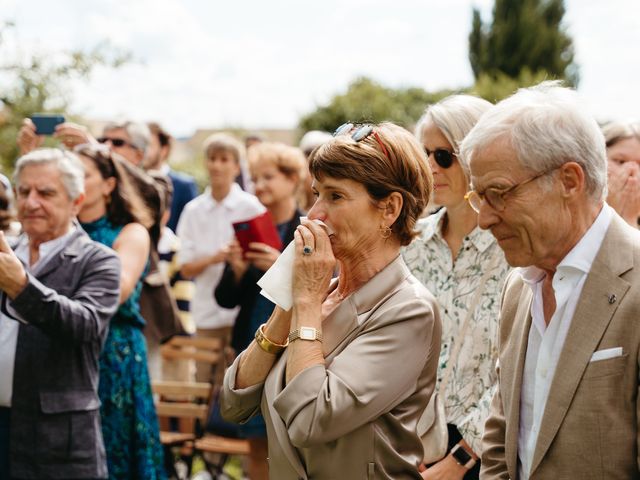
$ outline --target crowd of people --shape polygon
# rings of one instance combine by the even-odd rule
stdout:
[[[296,147],[255,137],[243,141],[223,132],[208,136],[202,147],[209,181],[201,194],[193,178],[168,166],[173,138],[158,124],[126,121],[107,124],[97,139],[84,126],[67,122],[55,127],[59,148],[42,148],[43,138],[26,118],[16,140],[20,150],[12,179],[0,175],[0,479],[164,479],[169,477],[151,385],[161,379],[207,382],[216,390],[219,410],[251,447],[243,469],[248,479],[516,479],[639,478],[640,330],[634,323],[640,314],[640,233],[640,124],[629,121],[599,125],[583,107],[575,91],[547,81],[494,104],[471,95],[452,95],[426,108],[413,133],[392,123],[340,125],[333,133],[309,131]],[[218,339],[225,355],[220,363],[163,363],[160,346],[176,334]],[[262,293],[262,275],[286,257],[291,264],[290,303]],[[244,243],[237,225],[264,218],[273,238]]]

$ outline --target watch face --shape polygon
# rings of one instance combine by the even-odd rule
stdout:
[[[472,458],[464,448],[459,448],[454,452],[452,452],[452,454],[461,465],[466,465]]]
[[[300,339],[305,340],[315,340],[316,338],[316,329],[311,327],[302,327],[301,326],[299,336],[300,334]]]

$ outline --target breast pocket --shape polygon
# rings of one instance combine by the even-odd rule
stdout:
[[[598,378],[618,376],[623,374],[628,360],[628,354],[624,354],[620,356],[603,360],[597,360],[589,363],[583,375],[583,380],[596,379]]]
[[[41,459],[48,461],[65,461],[86,459],[92,457],[101,441],[99,426],[99,410],[100,403],[96,393],[91,390],[76,390],[78,391],[40,392],[40,413],[37,426],[36,450]]]

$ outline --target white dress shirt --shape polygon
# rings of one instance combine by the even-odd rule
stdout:
[[[179,221],[177,232],[181,242],[181,248],[178,254],[178,264],[181,266],[207,256],[212,256],[231,241],[235,235],[232,223],[248,220],[261,214],[266,210],[256,197],[244,191],[234,182],[228,195],[220,203],[214,199],[208,187],[205,192],[188,203],[185,207]],[[219,306],[214,297],[214,290],[221,278],[225,265],[224,261],[209,266],[194,279],[195,291],[191,304],[192,318],[197,328],[212,329],[233,326],[239,308],[226,309]]]
[[[556,303],[556,307],[548,326],[545,322],[543,309],[542,286],[546,273],[534,266],[519,269],[523,279],[533,291],[533,298],[531,307],[532,323],[529,333],[522,383],[518,443],[518,479],[528,480],[539,431],[549,392],[570,325],[585,281],[606,234],[613,214],[612,208],[605,204],[597,218],[581,239],[559,264],[554,275],[552,282]]]
[[[0,407],[11,407],[11,402],[16,348],[19,329],[19,322],[7,316],[0,312]],[[72,226],[66,234],[51,241],[40,244],[39,249],[39,258],[37,262],[29,266],[29,246],[28,239],[25,234],[20,240],[14,251],[16,255],[22,262],[26,270],[34,274],[46,263],[46,260],[50,258],[64,247],[76,227]]]

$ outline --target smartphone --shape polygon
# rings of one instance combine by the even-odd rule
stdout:
[[[58,114],[52,114],[38,113],[34,114],[30,117],[36,128],[36,134],[41,135],[51,135],[55,132],[55,127],[60,124],[65,122],[65,116]]]

